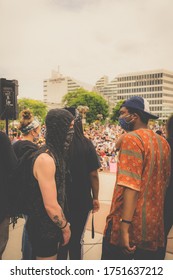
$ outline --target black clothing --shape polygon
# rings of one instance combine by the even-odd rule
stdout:
[[[60,249],[58,253],[57,259],[63,260],[67,260],[67,257],[69,251],[69,256],[70,260],[80,260],[81,258],[81,246],[83,242],[83,236],[85,228],[86,223],[88,218],[89,213],[87,209],[87,211],[75,211],[71,210],[68,219],[70,223],[71,233],[71,238],[69,244],[68,244],[65,246],[60,246]]]
[[[27,140],[19,140],[17,141],[13,144],[13,148],[18,159],[22,157],[25,153],[28,153],[28,151],[31,151],[31,153],[36,151],[37,149],[38,151],[38,146],[32,142]]]
[[[169,232],[169,231],[173,224],[173,139],[169,138],[167,140],[170,146],[171,150],[171,174],[169,183],[168,187],[166,191],[165,204],[165,221],[164,219],[165,225],[165,232],[167,236]]]
[[[47,257],[55,255],[57,251],[58,242],[60,242],[62,237],[61,231],[53,221],[49,217],[44,206],[43,200],[39,185],[36,179],[32,173],[32,175],[29,198],[29,203],[31,206],[31,211],[26,223],[26,228],[28,233],[29,239],[31,243],[34,255],[40,257]],[[47,147],[44,147],[38,151],[34,157],[31,169],[33,170],[34,163],[36,159],[42,152],[46,152],[45,149]],[[58,197],[58,201],[62,199],[61,194],[64,191],[60,191],[58,187],[59,185],[57,181],[57,174],[55,175]],[[59,203],[63,209],[63,204]],[[57,168],[55,172],[57,173]]]
[[[10,201],[11,205],[10,209],[13,222],[14,223],[16,222],[16,218],[21,216],[23,214],[28,215],[30,210],[28,198],[29,192],[29,183],[31,179],[31,169],[32,159],[34,155],[34,153],[38,150],[38,146],[30,141],[26,140],[19,140],[14,143],[13,146],[14,151],[18,159],[18,165],[13,174],[12,179],[14,183],[15,189],[15,193],[11,192],[11,194]]]
[[[167,244],[167,237],[171,228],[173,225],[173,138],[168,138],[167,140],[170,146],[171,150],[171,174],[169,184],[167,189],[166,192],[165,200],[164,205],[164,225],[165,241],[165,245],[163,251],[163,258],[165,257]]]
[[[20,168],[23,174],[19,174],[24,176],[23,184],[22,188],[25,199],[21,199],[24,201],[24,205],[28,211],[29,212],[30,207],[31,207],[28,199],[29,193],[30,184],[29,183],[31,180],[31,170],[32,162],[34,154],[38,149],[38,146],[32,142],[28,140],[19,140],[13,144],[13,147],[17,157],[21,160],[21,164],[24,168],[24,164],[26,165],[24,169]],[[35,255],[34,257],[32,253],[32,248],[30,243],[28,239],[28,236],[26,228],[26,221],[25,223],[22,238],[22,259],[35,259]],[[22,160],[25,156],[27,153],[27,159],[24,160],[24,163]],[[27,220],[27,216],[25,214],[25,220]]]
[[[102,253],[101,260],[163,260],[162,252],[163,248],[159,248],[155,251],[144,250],[139,248],[136,249],[134,254],[131,254],[127,255],[122,252],[121,248],[115,245],[111,244],[110,243],[107,239],[106,241],[106,237],[103,238],[102,249]]]
[[[31,191],[29,197],[31,208],[31,212],[28,218],[26,225],[30,242],[33,250],[33,254],[39,257],[49,257],[57,254],[58,243],[62,240],[62,232],[58,226],[50,219],[44,206],[43,200],[38,181],[35,178],[33,174],[33,169],[34,163],[37,157],[42,153],[48,153],[54,160],[56,168],[55,177],[57,192],[57,200],[63,211],[64,210],[65,198],[65,170],[64,151],[64,147],[67,152],[70,143],[69,140],[69,132],[70,124],[73,120],[73,116],[65,110],[61,109],[53,109],[48,112],[46,119],[46,145],[41,148],[36,154],[33,160],[32,169]],[[71,138],[71,129],[70,131],[70,140]]]
[[[74,210],[85,212],[91,210],[93,205],[92,204],[91,188],[90,173],[91,172],[100,168],[100,163],[93,144],[90,140],[84,137],[82,141],[75,136],[72,143],[69,154],[69,163],[68,161],[71,177],[71,182],[68,182],[67,187],[67,202],[69,211]]]
[[[69,153],[69,159],[67,163],[70,174],[67,177],[67,186],[66,190],[67,198],[67,211],[66,215],[71,225],[71,238],[69,243],[64,247],[60,247],[58,254],[58,259],[67,259],[68,250],[70,259],[75,260],[81,260],[81,239],[84,232],[85,227],[88,215],[90,211],[93,207],[93,202],[91,192],[92,187],[90,177],[90,173],[100,168],[100,163],[94,147],[90,140],[83,136],[80,137],[75,133]]]
[[[12,172],[15,168],[17,164],[17,159],[14,152],[9,139],[7,135],[5,133],[1,132],[0,132],[0,222],[2,222],[4,218],[8,215],[8,191],[10,191],[9,181],[8,180]]]
[[[105,237],[103,237],[102,247],[102,251],[101,260],[133,260],[131,259],[138,260],[163,260],[163,248],[158,248],[156,251],[146,250],[140,248],[136,248],[134,254],[130,254],[128,255],[123,253],[122,248],[116,245],[110,243],[110,237],[112,224],[110,222],[107,229]]]

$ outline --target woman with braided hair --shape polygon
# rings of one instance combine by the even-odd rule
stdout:
[[[74,118],[71,113],[63,109],[51,109],[46,116],[46,143],[36,154],[33,161],[33,172],[29,198],[31,207],[31,213],[27,221],[27,229],[33,252],[37,259],[42,260],[52,260],[57,258],[57,248],[59,243],[62,242],[64,246],[68,243],[71,235],[70,226],[64,215],[65,197],[65,160],[64,162],[65,153],[67,152],[73,136],[73,130]]]

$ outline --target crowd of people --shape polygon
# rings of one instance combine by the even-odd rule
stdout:
[[[85,127],[84,130],[84,135],[90,140],[91,140],[95,148],[101,164],[99,171],[103,171],[107,172],[111,171],[110,167],[110,163],[117,163],[117,159],[118,151],[116,147],[116,144],[121,135],[125,133],[125,132],[121,127],[119,124],[102,124],[98,121],[97,121],[93,124]],[[152,123],[154,122],[150,123],[149,123],[148,127],[155,132],[160,135],[166,138],[166,124],[164,123],[159,124],[158,122]],[[9,134],[12,143],[13,143],[22,138],[21,132],[16,126],[12,126],[10,129]],[[41,125],[40,135],[37,141],[37,144],[39,147],[45,144],[45,124]]]
[[[24,216],[26,221],[23,232],[22,253],[22,259],[82,259],[82,238],[89,213],[99,211],[99,171],[110,171],[111,164],[116,164],[116,179],[110,212],[107,218],[104,233],[101,259],[164,259],[166,250],[167,236],[173,223],[173,188],[172,169],[173,115],[169,119],[166,125],[158,125],[158,122],[149,122],[149,120],[157,120],[158,117],[150,113],[147,101],[140,97],[136,96],[125,101],[120,108],[119,124],[115,125],[110,124],[102,125],[98,122],[86,127],[83,132],[82,121],[77,111],[72,108],[50,110],[47,115],[45,123],[42,127],[38,120],[31,114],[30,110],[24,110],[21,115],[20,123],[18,129],[11,129],[8,136],[1,132],[0,137],[2,143],[0,147],[2,170],[0,176],[3,180],[0,187],[2,203],[0,226],[0,253],[1,257],[8,240],[9,209],[8,196],[8,190],[10,190],[10,174],[14,174],[21,158],[26,153],[31,152],[27,160],[27,175],[28,191],[27,196],[29,207],[28,213]],[[6,153],[10,155],[7,160]],[[5,167],[2,162],[6,162]]]
[[[85,129],[85,136],[90,139],[93,143],[95,147],[101,163],[101,167],[100,170],[107,171],[111,171],[110,168],[110,163],[117,163],[117,154],[118,150],[116,145],[118,140],[125,132],[121,127],[119,124],[108,124],[102,125],[98,122],[95,122],[97,123]],[[164,137],[166,137],[166,129],[165,124],[151,123],[150,125],[149,123],[149,128],[153,130],[154,132],[159,133]]]

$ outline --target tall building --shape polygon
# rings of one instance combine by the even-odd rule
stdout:
[[[173,72],[166,70],[160,69],[162,70],[157,70],[138,72],[125,74],[121,74],[115,77],[111,82],[99,89],[100,93],[104,95],[106,99],[110,96],[115,106],[118,101],[129,98],[135,95],[137,95],[147,99],[148,100],[151,112],[159,116],[161,121],[167,119],[170,114],[173,113]]]
[[[105,75],[103,76],[98,80],[97,81],[93,89],[93,91],[100,93],[104,87],[106,87],[109,81],[108,78],[109,77]]]
[[[163,120],[167,119],[170,114],[173,113],[173,72],[165,70],[154,70],[152,71],[138,72],[120,75],[117,76],[117,101],[130,98],[132,96],[137,95],[147,99],[149,103],[150,109],[152,113],[157,115]]]
[[[117,102],[116,87],[117,89],[117,78],[114,78],[110,83],[107,76],[103,76],[97,81],[93,89],[93,91],[94,91],[101,94],[107,101],[109,106],[110,110],[114,107],[116,102]]]
[[[76,80],[70,77],[66,76],[64,76],[58,72],[54,71],[52,71],[51,78],[49,79],[45,79],[43,83],[43,101],[51,108],[58,107],[62,107],[62,99],[66,93],[72,92],[80,88],[83,88],[87,90],[91,90],[92,88],[92,86],[82,82]]]

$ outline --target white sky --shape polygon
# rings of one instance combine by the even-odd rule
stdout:
[[[0,35],[1,39],[0,48],[0,78],[15,79],[19,81],[19,97],[28,97],[38,99],[42,99],[43,86],[43,80],[49,78],[52,70],[57,70],[60,65],[60,71],[63,75],[67,75],[84,82],[94,84],[103,75],[108,75],[111,81],[116,75],[123,73],[156,69],[162,69],[173,70],[173,0],[0,0]]]

